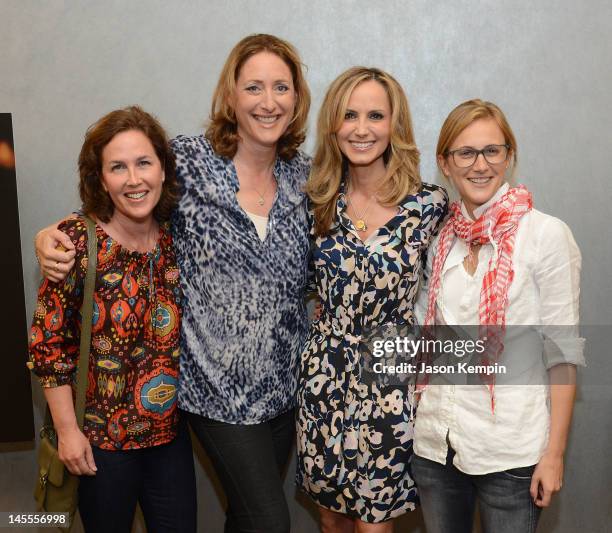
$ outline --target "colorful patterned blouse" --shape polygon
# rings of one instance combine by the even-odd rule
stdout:
[[[179,401],[181,409],[220,421],[237,424],[253,424],[266,421],[294,407],[298,360],[308,328],[304,297],[308,268],[309,243],[306,198],[303,189],[310,167],[308,158],[299,152],[290,162],[277,158],[273,172],[278,184],[277,195],[269,215],[266,238],[261,240],[252,221],[237,202],[236,195],[239,185],[236,170],[231,160],[218,155],[203,136],[189,137],[180,136],[171,142],[177,159],[177,174],[184,192],[173,217],[173,235],[185,299],[181,341],[181,373]]]
[[[160,228],[160,238],[155,250],[149,253],[133,252],[123,248],[97,225],[98,254],[88,386],[86,400],[84,432],[93,446],[111,450],[151,447],[169,442],[175,437],[178,419],[176,396],[178,376],[179,337],[182,299],[178,269],[168,228]],[[64,281],[56,283],[45,280],[40,287],[30,338],[30,365],[44,388],[74,383],[79,352],[82,294],[87,265],[87,233],[85,221],[78,217],[62,222],[58,228],[68,234],[76,248],[76,265]]]

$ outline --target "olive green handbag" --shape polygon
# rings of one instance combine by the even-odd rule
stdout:
[[[39,473],[34,492],[38,512],[55,512],[69,513],[70,520],[67,526],[59,529],[69,530],[76,512],[78,500],[78,489],[79,477],[70,473],[59,459],[57,447],[57,437],[50,411],[47,404],[44,424],[40,432],[40,443],[38,453],[38,467]],[[89,357],[90,351],[93,307],[93,298],[97,258],[97,240],[95,228],[95,224],[89,217],[85,217],[87,226],[88,246],[88,263],[84,286],[83,301],[81,309],[81,330],[79,360],[77,367],[75,411],[79,428],[83,430],[86,392],[88,381]]]

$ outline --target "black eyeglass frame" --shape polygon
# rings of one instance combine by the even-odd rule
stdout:
[[[464,150],[469,147],[461,147],[457,149],[451,151],[447,150],[445,154],[446,157],[451,156],[455,165],[460,168],[469,168],[475,164],[481,154],[485,160],[488,164],[493,165],[504,163],[507,160],[511,150],[511,145],[506,143],[504,144],[492,144],[485,146],[482,150],[477,150],[472,148],[468,148],[473,151],[475,155],[474,161],[470,165],[464,166],[457,164],[454,154],[459,151]],[[491,147],[505,147],[507,151],[504,159],[496,163],[490,162],[487,157],[484,151]]]

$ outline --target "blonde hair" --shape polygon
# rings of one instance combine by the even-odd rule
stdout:
[[[438,166],[441,170],[439,158],[444,158],[448,157],[448,152],[453,143],[463,130],[476,120],[483,119],[493,119],[497,124],[501,130],[505,138],[505,142],[510,148],[513,172],[517,163],[517,146],[514,134],[504,114],[498,106],[493,103],[479,99],[473,99],[464,102],[455,107],[447,117],[441,129],[437,145],[436,151]]]
[[[296,95],[296,104],[293,117],[286,131],[278,141],[277,152],[280,157],[287,160],[293,158],[306,136],[306,125],[310,104],[310,92],[303,73],[304,67],[296,50],[291,44],[275,36],[266,34],[255,34],[246,37],[236,44],[230,53],[221,72],[213,97],[209,123],[205,134],[216,153],[232,159],[237,150],[239,138],[235,113],[230,104],[242,66],[251,57],[261,52],[268,52],[276,55],[286,63],[290,70]]]
[[[343,73],[332,82],[326,94],[318,116],[316,148],[311,171],[306,187],[306,191],[313,205],[315,224],[315,234],[322,236],[329,232],[335,217],[336,205],[344,170],[348,162],[339,147],[336,134],[342,125],[351,94],[358,85],[366,81],[373,80],[381,84],[386,91],[389,98],[391,109],[391,132],[389,144],[384,155],[386,173],[381,185],[379,198],[383,205],[395,205],[401,202],[408,194],[416,192],[421,186],[419,167],[420,155],[415,143],[411,118],[407,98],[399,83],[389,74],[376,68],[354,67]]]

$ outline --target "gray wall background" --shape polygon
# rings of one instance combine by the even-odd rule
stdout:
[[[564,490],[543,515],[540,532],[611,531],[612,509],[610,442],[612,423],[609,350],[605,344],[612,328],[610,268],[612,249],[609,223],[612,189],[609,184],[612,71],[612,5],[608,0],[470,1],[437,0],[333,1],[190,1],[146,0],[69,1],[0,0],[0,111],[13,113],[23,257],[28,315],[32,315],[38,278],[31,241],[36,231],[78,206],[76,187],[76,160],[86,126],[111,109],[135,103],[156,114],[172,135],[200,133],[209,109],[211,95],[221,67],[231,47],[248,33],[267,32],[286,38],[297,46],[308,68],[308,78],[313,94],[310,136],[304,149],[312,151],[315,118],[326,86],[342,70],[358,63],[387,69],[403,84],[410,101],[425,180],[437,181],[433,151],[442,121],[454,106],[467,98],[480,97],[497,102],[505,111],[518,139],[520,161],[517,177],[533,191],[537,208],[566,220],[583,252],[582,318],[600,342],[589,339],[589,367],[584,370],[566,462]],[[0,512],[33,510],[30,492],[34,477],[34,453],[28,445],[0,447]],[[221,497],[204,455],[197,446],[200,531],[222,531],[223,518]],[[314,508],[293,490],[291,463],[286,482],[296,532],[316,531]],[[397,531],[414,532],[425,531],[418,512],[399,521]],[[40,393],[35,391],[35,412],[40,420]]]

